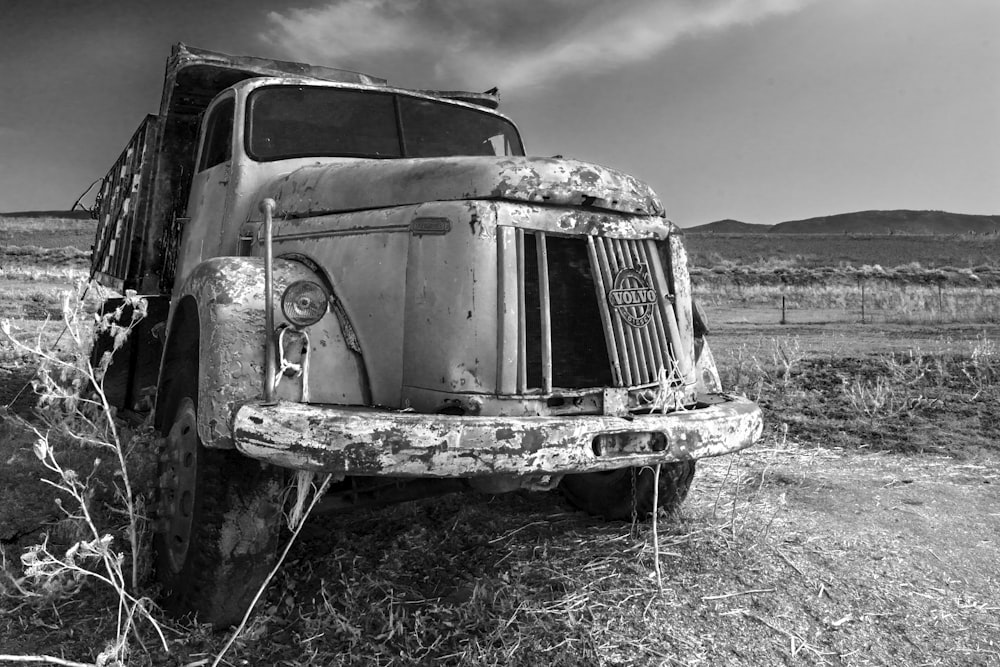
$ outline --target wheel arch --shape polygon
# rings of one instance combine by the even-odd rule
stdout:
[[[164,422],[171,407],[166,397],[171,396],[173,382],[178,381],[180,376],[173,372],[181,368],[187,360],[198,360],[200,336],[197,300],[191,295],[186,295],[180,299],[171,314],[166,342],[161,361],[161,369],[157,386],[157,398],[154,425],[157,430],[162,432],[167,425]]]
[[[243,402],[262,399],[265,363],[264,270],[262,257],[224,257],[207,260],[193,269],[176,297],[176,305],[171,315],[168,338],[162,359],[157,406],[156,426],[162,430],[165,411],[159,409],[170,405],[171,369],[197,359],[198,431],[204,445],[210,448],[234,448],[231,421],[236,408]],[[322,320],[307,329],[310,335],[312,365],[317,367],[310,378],[283,379],[278,388],[278,397],[283,400],[302,400],[302,382],[309,380],[309,399],[324,402],[363,404],[370,395],[363,361],[360,353],[350,345],[350,326],[342,321],[343,311],[332,306]],[[329,280],[323,273],[295,258],[277,258],[274,263],[273,310],[275,327],[285,323],[279,299],[289,284],[298,280],[313,280],[332,290]],[[337,301],[331,290],[331,303]]]

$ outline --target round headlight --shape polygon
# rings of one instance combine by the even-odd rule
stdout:
[[[293,283],[286,288],[281,298],[281,305],[284,316],[293,326],[302,327],[311,325],[317,322],[326,314],[328,305],[328,297],[326,291],[317,283],[306,280],[301,280]]]

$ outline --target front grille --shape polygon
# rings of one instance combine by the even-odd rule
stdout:
[[[673,310],[674,295],[670,293],[667,275],[653,240],[630,240],[588,237],[592,263],[599,273],[598,283],[602,288],[609,313],[611,335],[609,339],[612,363],[616,365],[617,377],[626,387],[656,382],[662,368],[675,385],[678,378],[675,367],[670,324],[676,331],[676,319]]]
[[[602,317],[597,299],[586,243],[581,240],[563,237],[542,237],[547,260],[549,329],[551,338],[551,385],[556,387],[577,388],[613,385],[613,380],[603,328]],[[546,387],[543,357],[543,330],[539,280],[539,242],[535,234],[525,233],[524,238],[524,267],[526,380],[528,388],[542,388]]]
[[[635,240],[561,236],[517,229],[514,236],[516,247],[518,321],[517,388],[520,393],[540,390],[549,394],[554,388],[575,389],[606,386],[629,387],[657,383],[662,368],[673,386],[680,383],[674,352],[681,340],[670,292],[670,267],[652,239]]]

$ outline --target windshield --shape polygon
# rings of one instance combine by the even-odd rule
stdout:
[[[250,157],[262,161],[299,157],[327,156],[380,158],[459,156],[468,155],[524,155],[516,129],[509,121],[486,112],[437,101],[378,91],[317,87],[276,86],[257,89],[249,98],[247,116],[247,150]]]

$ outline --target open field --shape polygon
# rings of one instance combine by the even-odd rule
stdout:
[[[353,514],[314,517],[253,619],[227,656],[228,664],[459,665],[1000,665],[1000,408],[1000,325],[988,322],[890,321],[805,323],[746,318],[761,306],[726,298],[722,287],[717,301],[700,292],[713,331],[712,344],[726,383],[761,402],[768,423],[762,443],[740,455],[703,461],[681,515],[659,520],[657,539],[663,586],[656,586],[652,524],[606,523],[576,512],[556,494],[455,495]],[[0,537],[7,576],[0,581],[0,653],[41,653],[92,662],[114,632],[114,598],[90,583],[74,595],[25,598],[17,592],[20,552],[47,531],[56,542],[70,537],[31,450],[33,439],[10,413],[0,413]],[[170,623],[168,656],[148,634],[133,655],[133,664],[206,665],[227,639],[209,629]],[[4,308],[34,333],[61,279],[3,281]],[[32,361],[12,352],[5,341],[0,349],[0,385],[8,398],[32,376]],[[79,449],[65,454],[86,475],[94,453]],[[45,295],[42,309],[29,306],[32,286]],[[137,463],[148,470],[152,451],[138,448]],[[121,517],[105,512],[106,527],[117,532]],[[46,341],[56,340],[52,327],[42,330]],[[24,415],[28,407],[23,398],[14,407]]]
[[[756,324],[798,323],[802,324],[853,323],[861,324],[882,323],[929,325],[992,323],[1000,322],[1000,287],[982,287],[914,285],[889,281],[866,281],[863,285],[855,283],[800,285],[774,285],[715,283],[696,285],[696,298],[716,320]]]
[[[844,263],[858,266],[879,264],[885,267],[893,267],[916,262],[925,267],[947,267],[969,268],[984,265],[997,265],[1000,260],[1000,235],[964,235],[942,236],[920,235],[794,234],[717,234],[689,233],[684,238],[694,266],[710,267],[726,262],[747,266],[774,260],[792,262],[805,268],[836,267]]]
[[[0,214],[0,246],[6,249],[12,246],[21,247],[58,248],[71,247],[88,252],[93,244],[97,223],[84,213],[77,212],[71,217],[58,216],[54,214],[38,216]]]
[[[750,324],[793,323],[900,323],[904,324],[993,323],[1000,321],[1000,236],[849,236],[806,234],[689,234],[686,238],[691,251],[690,270],[697,300],[725,320]]]

